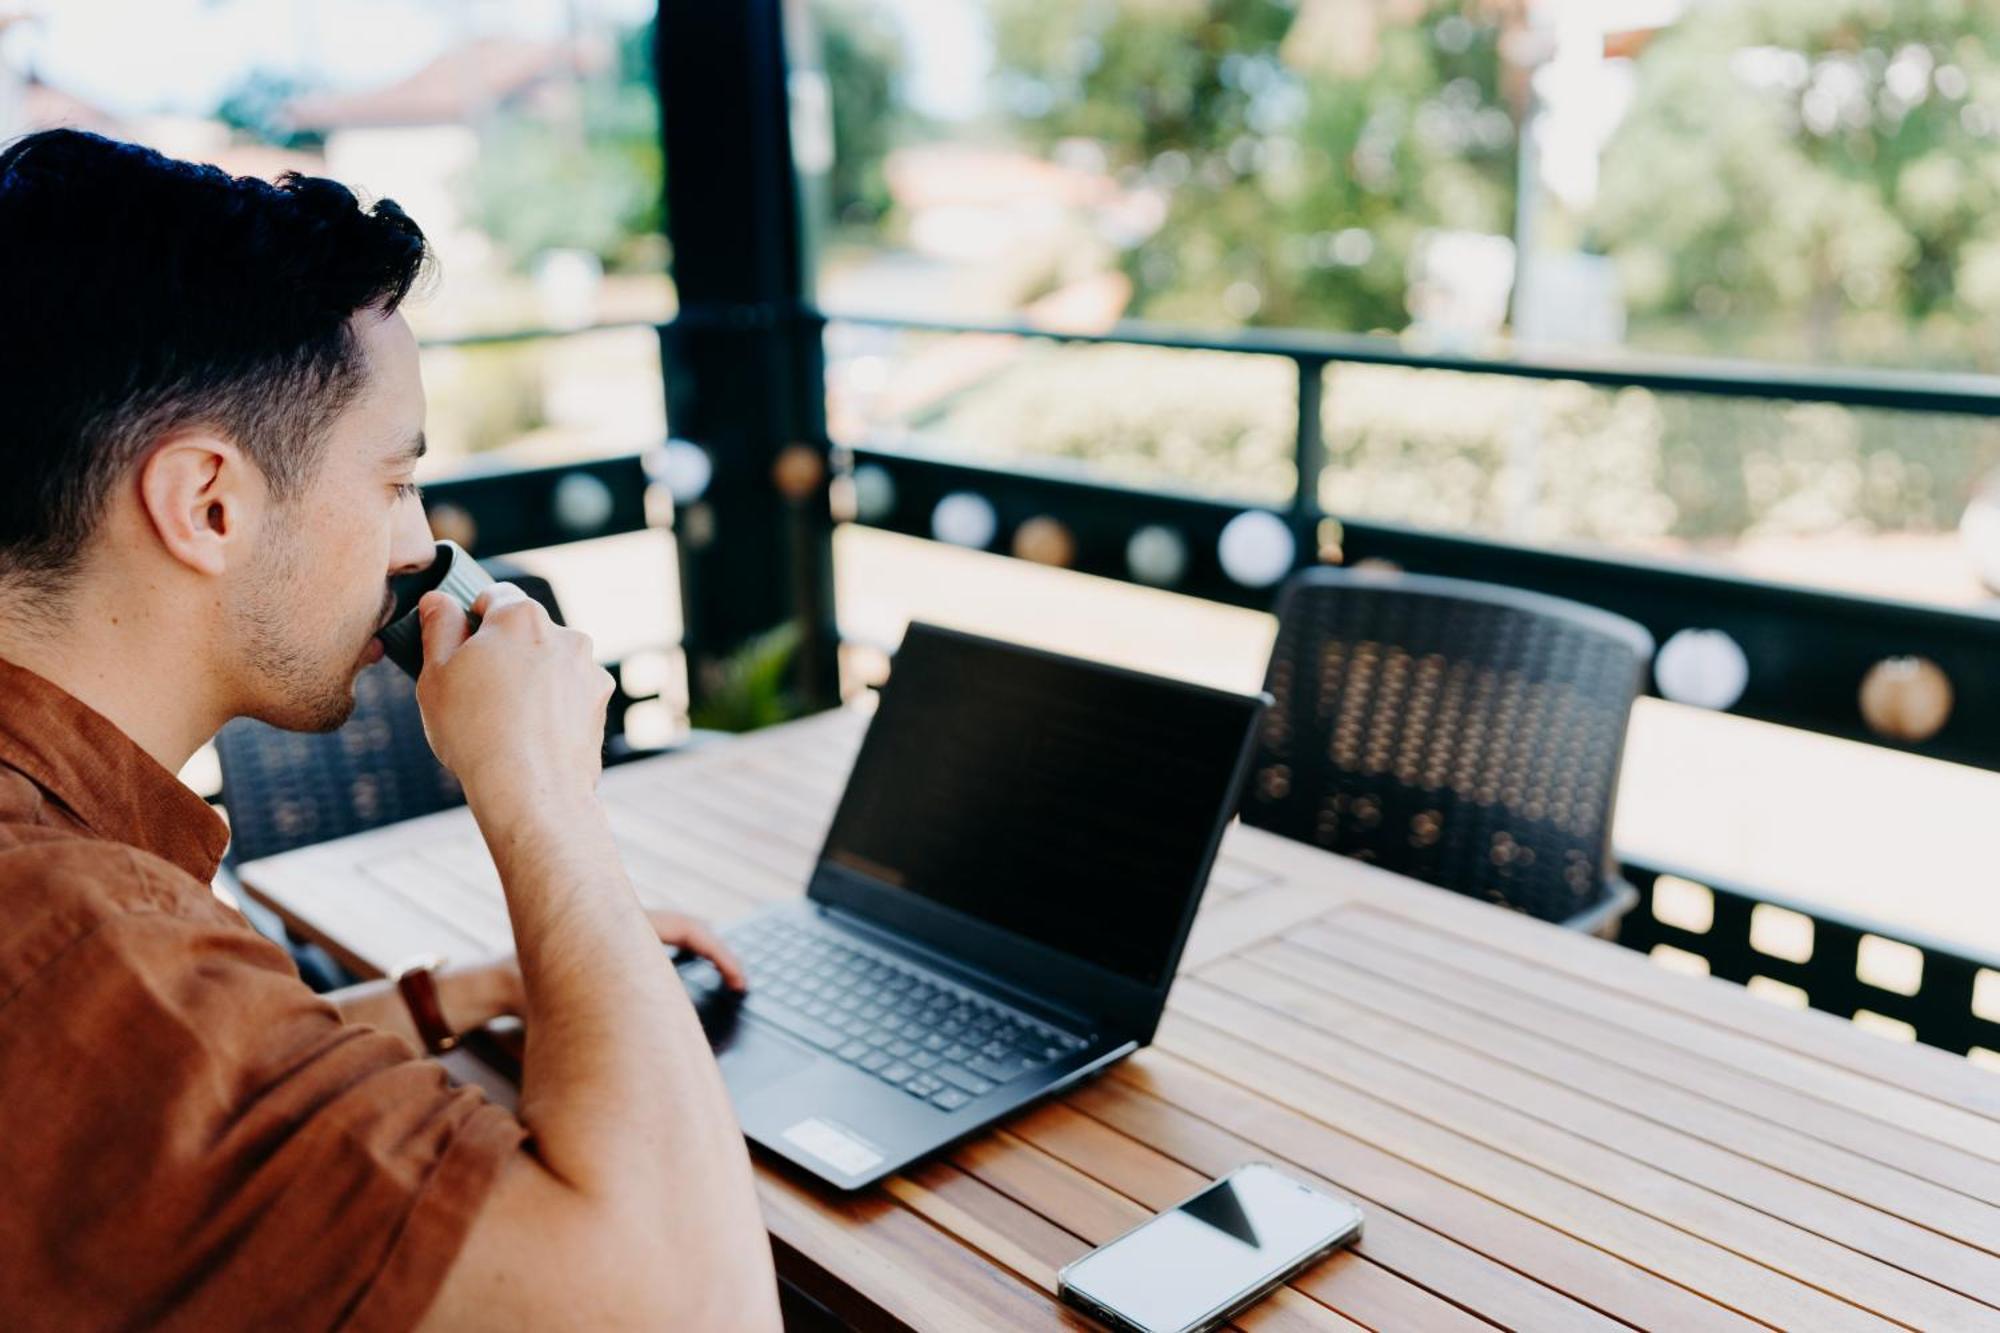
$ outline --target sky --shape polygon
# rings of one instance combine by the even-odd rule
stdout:
[[[248,74],[259,69],[289,73],[337,88],[365,88],[393,82],[465,39],[496,32],[548,37],[561,35],[573,12],[586,25],[641,23],[652,11],[654,0],[0,0],[0,14],[24,10],[39,17],[0,36],[5,56],[17,69],[32,64],[48,82],[121,116],[165,111],[207,113]],[[988,59],[982,0],[869,0],[894,16],[911,48],[909,97],[919,110],[946,120],[976,113]]]
[[[587,31],[640,23],[653,11],[655,0],[0,0],[0,15],[23,8],[40,18],[0,34],[0,55],[19,69],[31,64],[51,83],[121,116],[155,112],[210,113],[228,91],[258,69],[289,74],[308,84],[361,90],[394,82],[455,45],[493,32],[556,38],[574,21]],[[895,21],[905,41],[904,92],[912,109],[936,122],[977,117],[985,109],[992,55],[986,0],[841,0],[872,6]],[[1603,134],[1618,119],[1627,90],[1605,86],[1601,70],[1544,70],[1556,122],[1579,127],[1575,135],[1550,134],[1544,146],[1553,184],[1588,193]],[[1688,0],[1539,0],[1538,20],[1556,31],[1574,28],[1586,47],[1605,29],[1666,20]]]
[[[39,17],[8,32],[6,56],[19,69],[28,61],[52,84],[120,115],[210,111],[230,88],[258,68],[290,73],[338,87],[362,88],[395,81],[462,40],[497,31],[539,36],[561,35],[573,7],[584,20],[637,22],[651,12],[652,0],[0,0],[0,12],[24,10]]]

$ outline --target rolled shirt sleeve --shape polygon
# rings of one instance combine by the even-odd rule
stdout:
[[[451,1087],[441,1067],[392,1034],[344,1022],[300,981],[288,957],[171,864],[115,844],[82,841],[36,861],[36,878],[88,876],[94,884],[10,883],[0,856],[7,896],[68,908],[39,915],[0,950],[0,1198],[0,1326],[15,1330],[100,1328],[393,1330],[414,1326],[434,1297],[500,1167],[523,1144],[520,1121],[473,1089]]]

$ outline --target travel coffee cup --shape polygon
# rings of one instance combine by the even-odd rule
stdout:
[[[394,597],[394,610],[389,624],[376,635],[384,647],[384,655],[415,678],[423,665],[422,627],[416,609],[421,598],[432,590],[442,591],[466,610],[472,629],[477,629],[478,618],[470,613],[475,600],[496,581],[458,544],[447,539],[436,542],[437,555],[431,566],[420,572],[394,577],[389,584]]]

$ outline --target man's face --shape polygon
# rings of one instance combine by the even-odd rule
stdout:
[[[430,564],[435,547],[411,477],[423,443],[425,405],[414,336],[402,316],[364,312],[354,318],[365,361],[363,386],[333,426],[317,472],[289,503],[267,507],[251,566],[230,593],[234,639],[241,647],[247,714],[288,730],[322,732],[342,726],[355,708],[354,679],[375,656],[374,636],[390,614],[389,577]]]

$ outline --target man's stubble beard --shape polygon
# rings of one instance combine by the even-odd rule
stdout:
[[[295,524],[280,522],[268,528],[258,547],[254,571],[237,617],[246,667],[255,676],[260,707],[251,715],[284,730],[321,733],[335,731],[347,721],[356,706],[353,684],[358,671],[355,654],[343,652],[342,641],[323,643],[314,632],[321,628],[305,586],[306,553]]]

